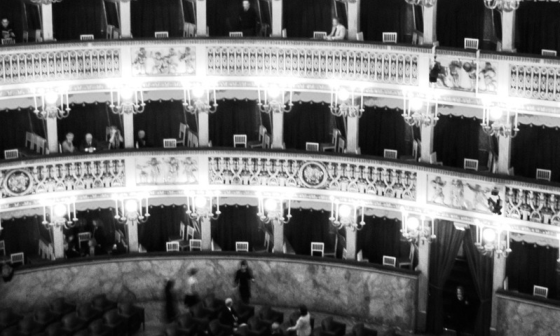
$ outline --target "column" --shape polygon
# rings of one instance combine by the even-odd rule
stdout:
[[[57,259],[63,259],[65,258],[64,245],[64,236],[63,232],[62,227],[54,227],[50,230],[52,230],[53,245],[55,257]]]
[[[284,113],[282,112],[276,112],[276,111],[272,113],[273,117],[273,121],[272,124],[273,128],[272,133],[272,140],[271,149],[284,149],[283,135],[284,121],[284,117],[283,119]]]
[[[359,143],[359,117],[347,117],[347,139],[346,152],[353,154],[360,154]]]
[[[212,240],[211,233],[211,219],[208,217],[201,217],[200,222],[201,230],[202,250],[205,251],[211,251],[212,248],[211,244]],[[211,209],[208,210],[211,211]]]
[[[274,220],[273,221],[273,231],[274,229],[273,236],[274,240],[273,245],[273,253],[283,253],[284,239],[284,224],[278,220],[276,219]]]
[[[59,150],[58,134],[57,127],[57,118],[50,118],[50,117],[46,119],[46,131],[48,147],[49,154],[59,153]]]
[[[210,142],[209,135],[209,116],[208,112],[199,112],[198,115],[198,120],[199,124],[198,125],[199,147],[201,148],[205,148],[209,147]]]
[[[418,302],[417,325],[417,331],[426,332],[427,311],[429,288],[429,268],[430,250],[431,244],[423,240],[419,243],[417,252],[418,254],[418,263],[417,270],[420,272],[418,286]],[[434,221],[432,221],[432,225],[434,225]]]
[[[346,260],[356,260],[357,244],[357,230],[354,230],[356,229],[349,227],[345,227],[346,233]]]
[[[273,0],[272,3],[272,37],[280,38],[282,37],[283,21],[283,1],[281,0]]]
[[[125,1],[120,1],[119,4],[120,12],[119,10],[120,18],[120,24],[121,38],[124,39],[128,39],[132,38],[131,27],[131,1],[123,2]]]
[[[493,285],[492,306],[491,325],[490,327],[491,333],[495,334],[497,326],[497,304],[496,291],[503,287],[503,282],[505,278],[506,268],[506,259],[504,256],[498,257],[497,253],[494,253],[493,278]]]
[[[428,163],[430,162],[430,157],[433,151],[434,126],[421,126],[421,162]]]
[[[502,51],[507,52],[516,52],[515,45],[515,15],[516,11],[507,12],[505,11],[501,11],[502,19]]]
[[[48,42],[48,41],[52,41],[54,39],[53,26],[52,4],[42,4],[41,6],[42,24],[42,31],[43,41]]]
[[[509,174],[509,171],[511,163],[511,150],[512,140],[508,137],[504,137],[500,136],[498,139],[498,156],[497,169],[497,173],[506,175]]]
[[[424,39],[424,45],[431,45],[435,44],[438,45],[437,39],[436,28],[437,7],[437,3],[436,1],[432,7],[424,7],[423,11],[424,33],[423,31]],[[418,6],[415,10],[420,9]]]
[[[357,40],[357,33],[360,32],[360,0],[356,0],[354,1],[348,1],[347,4],[348,14],[347,12],[348,22],[348,40]]]
[[[129,249],[129,253],[135,253],[139,251],[138,229],[138,222],[134,220],[128,220],[126,226],[127,224],[128,243]]]
[[[135,148],[134,139],[134,129],[133,118],[134,118],[132,113],[127,113],[122,115],[123,121],[123,122],[124,144],[125,148]]]
[[[196,30],[196,36],[199,37],[204,37],[209,36],[209,32],[207,30],[207,1],[205,0],[199,0],[197,1],[196,2],[196,26],[197,24]]]

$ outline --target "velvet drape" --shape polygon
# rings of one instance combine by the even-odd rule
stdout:
[[[40,7],[37,5],[25,3],[25,7],[27,26],[28,30],[35,30],[42,29],[41,24],[41,16]]]
[[[383,255],[399,258],[409,257],[410,253],[410,243],[402,240],[401,227],[401,221],[384,217],[365,216],[364,220],[367,224],[357,233],[357,252],[362,251],[364,258],[369,260],[370,263],[382,264]]]
[[[402,110],[376,106],[370,107],[366,106],[365,111],[360,119],[359,126],[359,142],[362,154],[366,155],[383,156],[384,149],[390,149],[398,151],[399,156],[406,155],[410,155],[411,151],[411,142],[406,139],[407,128],[411,128],[405,122],[402,116]]]
[[[117,2],[107,1],[105,0],[104,3],[107,20],[108,25],[112,25],[117,28],[119,28],[120,27],[119,22],[120,21],[119,16],[118,7],[117,9],[118,4]]]
[[[465,231],[457,230],[452,222],[441,220],[435,220],[435,230],[436,240],[431,243],[429,279],[429,290],[427,320],[427,328],[429,332],[435,332],[437,335],[443,331],[443,319],[444,315],[443,306],[443,295],[444,286],[451,272],[460,247],[464,237]]]
[[[554,299],[559,299],[557,284],[557,271],[556,271],[558,255],[558,249],[546,246],[535,245],[522,242],[511,241],[510,246],[512,250],[506,261],[506,275],[508,279],[509,289],[532,295],[534,285],[542,286],[548,288],[548,297]]]
[[[479,156],[479,133],[481,128],[479,119],[467,118],[448,115],[450,116],[441,115],[438,122],[435,127],[434,134],[434,151],[437,152],[437,159],[447,166],[463,168],[465,158],[478,160]]]
[[[292,209],[291,213],[292,217],[289,223],[284,226],[284,232],[285,240],[291,244],[296,254],[307,255],[309,256],[311,251],[311,242],[324,242],[326,250],[330,246],[334,246],[335,234],[335,230],[329,220],[330,212],[321,210],[305,209]]]
[[[165,206],[151,206],[149,211],[150,216],[147,222],[139,225],[139,243],[149,252],[166,251],[166,242],[168,242],[170,237],[178,236],[180,232],[180,223],[182,222],[187,225],[190,223],[186,214],[186,208],[182,205],[175,205]]]
[[[220,37],[229,36],[229,32],[236,31],[239,27],[239,13],[242,7],[242,2],[235,0],[207,0],[207,24],[210,31],[208,36],[215,37]]]
[[[73,40],[79,40],[81,34],[93,34],[96,39],[104,39],[107,19],[103,4],[103,0],[74,0],[72,1],[64,1],[57,3],[53,3],[53,24],[54,36],[58,41]]]
[[[25,148],[25,142],[26,132],[32,132],[42,137],[46,136],[44,122],[35,116],[31,109],[23,109],[20,111],[16,110],[0,111],[0,155],[2,160],[4,157],[4,150],[19,148]]]
[[[287,30],[287,34],[289,38],[313,38],[313,31],[323,31],[328,33],[332,30],[333,0],[284,0],[283,5],[283,19],[284,23],[283,27]]]
[[[480,301],[480,305],[477,313],[475,327],[475,335],[486,336],[490,335],[490,330],[492,307],[493,281],[493,258],[485,256],[480,253],[475,245],[476,239],[476,230],[472,229],[465,231],[465,238],[463,244],[463,248],[472,277],[474,281],[476,292]]]
[[[361,28],[364,35],[364,40],[369,41],[382,41],[382,36],[383,32],[396,32],[397,36],[398,42],[404,42],[406,32],[406,6],[408,6],[405,1],[383,0],[361,0],[360,19]]]
[[[226,205],[220,208],[221,214],[217,220],[212,222],[212,236],[215,242],[221,247],[223,251],[235,251],[235,243],[239,241],[248,242],[250,251],[254,248],[263,246],[265,233],[261,228],[260,220],[257,215],[258,209],[254,206],[232,205]]]
[[[31,256],[38,255],[38,243],[41,236],[41,227],[43,219],[41,216],[27,216],[29,217],[14,218],[10,220],[3,220],[2,225],[3,229],[0,233],[0,240],[4,240],[6,248],[6,255],[9,256],[10,254],[22,252],[24,253],[26,259]]]
[[[525,53],[541,54],[541,49],[550,49],[560,51],[560,7],[557,3],[540,1],[536,2],[530,1],[522,1],[519,7],[516,11],[515,27],[516,45],[518,52]]]
[[[182,1],[183,10],[183,14],[185,21],[189,23],[196,24],[196,10],[195,5],[196,7],[196,3],[195,1],[191,1],[179,0]]]
[[[560,170],[557,168],[560,167],[560,129],[543,126],[535,126],[522,124],[518,126],[520,130],[518,134],[512,141],[511,164],[514,169],[515,175],[533,178],[536,178],[536,169],[547,169],[552,171],[551,181],[560,181]]]
[[[23,32],[27,27],[24,5],[22,1],[18,0],[2,0],[0,3],[0,19],[7,18],[13,31],[16,36],[15,40],[20,44],[23,40]]]
[[[247,141],[254,141],[258,140],[258,131],[261,124],[261,113],[258,108],[256,100],[221,99],[218,103],[218,107],[216,113],[210,114],[209,121],[209,132],[210,138],[214,147],[233,147],[233,134],[247,134]]]
[[[294,103],[293,110],[289,113],[284,114],[284,140],[287,148],[305,150],[305,146],[306,142],[311,142],[326,143],[331,141],[332,131],[334,124],[334,117],[331,113],[328,104],[323,103],[303,102]]]
[[[437,36],[441,46],[459,48],[464,48],[464,38],[474,38],[478,39],[481,46],[484,36],[484,13],[485,7],[483,1],[475,0],[446,0],[444,1],[438,1],[437,14]]]
[[[194,123],[187,115],[190,113],[184,111],[182,101],[178,100],[172,101],[153,101],[147,102],[143,113],[134,115],[134,121],[135,139],[139,130],[144,130],[149,143],[156,147],[163,147],[163,139],[170,138],[178,138],[179,134],[179,124],[191,120],[189,127]],[[190,118],[194,118],[192,114]]]
[[[338,17],[340,24],[344,25],[347,29],[348,28],[347,11],[347,5],[345,2],[335,1],[336,16]]]
[[[131,27],[133,36],[136,38],[140,37],[149,38],[154,38],[154,33],[160,31],[167,31],[170,37],[182,37],[184,24],[183,12],[180,5],[180,0],[137,0],[131,2],[131,14],[133,18]]]

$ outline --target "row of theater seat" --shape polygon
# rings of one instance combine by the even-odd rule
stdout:
[[[27,336],[31,335],[52,336],[78,335],[83,336],[110,336],[131,335],[145,325],[145,313],[143,308],[134,306],[130,303],[118,303],[108,300],[105,295],[98,295],[90,302],[78,305],[71,304],[62,299],[57,299],[50,303],[48,308],[39,308],[32,315],[22,316],[15,314],[9,309],[0,310],[0,326],[1,336]]]

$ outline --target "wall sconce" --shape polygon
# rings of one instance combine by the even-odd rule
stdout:
[[[291,199],[288,199],[288,213],[284,219],[284,200],[272,197],[266,199],[261,196],[258,199],[258,211],[257,215],[261,221],[266,224],[270,223],[272,221],[281,224],[288,224],[292,217],[291,212]]]
[[[364,102],[363,89],[359,92],[360,98],[360,104],[355,104],[356,98],[356,92],[355,88],[350,91],[344,88],[340,88],[333,85],[331,86],[330,109],[332,114],[338,117],[361,117],[364,111]]]
[[[34,103],[35,107],[34,112],[39,119],[45,120],[49,118],[55,118],[62,119],[68,117],[71,109],[69,107],[69,99],[67,90],[61,89],[45,90],[47,89],[39,89],[34,96]],[[67,108],[63,108],[65,104]],[[40,105],[38,101],[38,100],[40,100]]]
[[[506,108],[506,112],[504,117],[504,108],[490,101],[483,101],[483,114],[481,126],[483,130],[487,135],[499,137],[511,138],[515,138],[519,132],[518,123],[518,112],[514,111],[514,121],[512,125],[510,108]]]
[[[186,194],[186,204],[187,208],[186,213],[192,220],[198,221],[202,218],[208,218],[212,220],[217,220],[221,213],[220,208],[219,197],[219,193],[214,193],[209,192],[202,194]],[[215,213],[212,211],[214,198],[216,198],[216,211]]]
[[[150,216],[149,211],[149,197],[147,194],[135,197],[131,197],[116,195],[115,194],[113,198],[115,203],[115,219],[121,224],[125,224],[130,221],[132,223],[137,222],[140,224],[147,222]],[[145,202],[146,213],[142,216],[142,208]],[[120,215],[118,214],[120,209]]]
[[[504,230],[504,225],[500,225],[497,230],[489,227],[485,227],[477,222],[476,225],[476,241],[475,245],[479,251],[481,253],[486,256],[492,257],[495,252],[498,257],[503,256],[507,257],[512,251],[510,247],[510,232],[506,229]],[[505,231],[505,235],[504,236],[506,241],[504,245],[502,235],[503,231]]]
[[[362,209],[361,214],[361,221],[357,223],[357,210],[359,206],[356,204],[351,204],[341,203],[337,200],[331,197],[331,216],[329,219],[331,223],[335,228],[340,229],[347,227],[352,229],[355,231],[360,230],[364,227],[365,223],[364,219],[365,211],[363,203],[361,206]]]
[[[60,200],[56,201],[50,200],[42,200],[43,208],[43,219],[42,223],[45,227],[50,228],[52,227],[57,228],[69,228],[73,226],[74,222],[77,222],[76,212],[75,199],[71,198],[72,199]]]
[[[286,88],[277,86],[276,84],[269,84],[267,85],[259,86],[258,91],[258,104],[259,108],[262,113],[288,113],[292,111],[293,105],[293,90],[289,89],[289,101],[286,105],[285,100]]]
[[[431,225],[427,225],[426,222],[427,221],[424,215],[420,216],[420,218],[417,216],[411,216],[401,208],[401,211],[403,211],[401,232],[404,238],[408,240],[411,243],[416,244],[420,241],[426,241],[429,243],[436,239],[436,235],[434,233],[435,224],[433,219],[431,219]]]
[[[403,112],[402,116],[407,124],[411,126],[415,126],[419,127],[424,126],[436,126],[438,119],[438,97],[434,94],[428,94],[422,99],[412,92],[403,91]],[[431,111],[431,104],[434,104],[434,112]],[[424,109],[424,105],[426,105],[425,111]]]
[[[183,83],[183,104],[184,110],[190,113],[215,113],[218,107],[216,95],[216,90],[214,85],[199,83]]]
[[[144,101],[143,95],[143,91],[141,90],[134,89],[127,85],[123,85],[119,88],[115,87],[110,92],[110,108],[114,114],[134,114],[143,113],[146,105]],[[116,94],[116,105],[114,97]]]

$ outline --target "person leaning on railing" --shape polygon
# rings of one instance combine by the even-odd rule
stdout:
[[[333,27],[331,33],[324,38],[327,40],[345,40],[346,38],[346,29],[342,24],[341,25],[338,17],[334,17],[332,21],[333,25]]]

